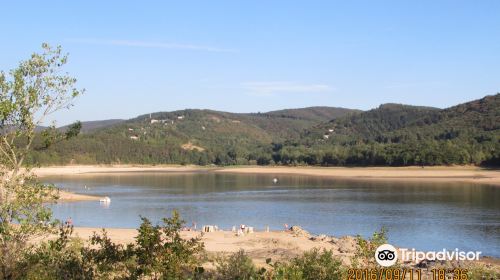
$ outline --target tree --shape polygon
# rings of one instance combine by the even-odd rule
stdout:
[[[162,219],[163,225],[154,225],[146,218],[142,217],[142,222],[138,230],[138,234],[134,247],[132,247],[136,262],[135,268],[131,274],[135,277],[150,277],[147,279],[183,279],[187,275],[191,275],[196,273],[196,269],[199,262],[198,256],[204,249],[203,243],[201,243],[199,238],[183,239],[180,234],[180,231],[184,222],[180,217],[179,213],[174,210],[171,217]]]
[[[14,263],[29,246],[27,241],[31,238],[51,232],[55,224],[51,217],[51,213],[44,203],[50,201],[54,201],[58,196],[53,186],[41,184],[31,170],[25,166],[25,161],[28,154],[33,148],[37,128],[44,124],[48,116],[62,109],[71,107],[73,99],[84,92],[75,87],[76,79],[71,77],[66,73],[61,73],[63,67],[67,62],[67,54],[63,54],[60,46],[53,48],[47,44],[42,44],[43,53],[35,53],[27,60],[20,63],[18,67],[8,73],[0,72],[0,213],[0,278],[11,278],[15,271]],[[72,127],[66,136],[71,137],[77,134],[78,127]],[[54,137],[54,133],[45,133],[44,135]],[[47,147],[51,141],[43,141]]]

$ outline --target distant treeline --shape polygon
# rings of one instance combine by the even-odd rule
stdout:
[[[363,112],[345,109],[322,107],[286,110],[261,114],[236,114],[204,110],[187,110],[147,115],[109,126],[90,131],[46,149],[34,151],[30,157],[30,163],[43,165],[60,164],[108,164],[112,163],[161,164],[234,165],[311,165],[334,166],[384,166],[469,164],[495,166],[500,166],[500,93],[445,109],[394,104],[386,104],[372,110]]]

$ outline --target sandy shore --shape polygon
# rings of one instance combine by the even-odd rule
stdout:
[[[59,190],[59,201],[64,202],[83,201],[98,201],[103,197],[89,195],[79,194],[65,191]]]
[[[352,168],[344,167],[242,167],[229,167],[223,168],[188,166],[136,166],[121,165],[117,166],[74,166],[46,167],[34,169],[35,173],[39,176],[91,174],[135,172],[217,172],[226,173],[281,174],[319,176],[342,179],[359,180],[372,180],[418,182],[462,182],[493,185],[500,186],[500,171],[465,166],[453,167],[359,167]]]
[[[358,249],[356,239],[351,236],[346,236],[338,238],[323,235],[315,236],[302,231],[282,231],[256,232],[238,236],[234,233],[230,231],[221,231],[206,233],[202,233],[198,231],[181,231],[182,238],[190,238],[201,237],[201,242],[203,242],[207,253],[213,256],[230,254],[238,251],[242,249],[249,255],[257,266],[266,266],[266,258],[270,258],[274,261],[284,261],[290,259],[314,248],[331,250],[334,256],[339,258],[345,266],[352,266],[352,258],[356,253]],[[111,228],[106,230],[108,236],[113,242],[124,245],[134,243],[137,232],[135,229],[125,229]],[[76,227],[72,236],[87,240],[92,236],[94,232],[101,233],[102,229],[98,228]],[[482,257],[478,263],[485,264],[500,272],[500,259],[488,257]]]
[[[185,166],[175,165],[161,166],[139,165],[77,165],[73,166],[57,166],[34,168],[33,171],[36,175],[42,177],[49,176],[66,175],[99,174],[123,173],[138,172],[192,172],[214,170],[214,168],[207,168],[196,166]]]
[[[342,179],[365,180],[397,181],[414,182],[460,182],[484,184],[500,186],[500,170],[494,170],[468,166],[446,167],[438,167],[357,167],[353,168],[343,167],[250,167],[228,168],[216,171],[220,172],[248,173],[269,174],[292,174],[314,176],[321,176]]]
[[[230,231],[220,231],[200,234],[202,232],[194,231],[182,231],[180,235],[184,238],[191,238],[200,236],[205,248],[208,253],[219,254],[233,253],[243,249],[254,261],[257,265],[264,265],[266,258],[271,258],[275,260],[289,259],[311,249],[316,248],[331,250],[348,265],[350,263],[350,259],[354,254],[356,249],[355,244],[355,239],[351,237],[335,238],[327,238],[323,240],[311,240],[308,235],[299,235],[289,231],[256,232],[240,236]],[[133,243],[137,232],[135,229],[122,229],[112,228],[106,230],[110,239],[117,243],[122,244]],[[74,235],[85,240],[92,236],[93,232],[100,233],[102,229],[96,228],[78,227],[74,229]]]

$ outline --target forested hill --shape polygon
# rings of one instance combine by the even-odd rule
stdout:
[[[322,123],[306,131],[304,137],[311,136],[315,139],[323,137],[328,140],[330,134],[332,135],[332,139],[341,136],[347,136],[359,139],[372,139],[404,127],[409,127],[413,125],[424,125],[432,123],[432,119],[439,115],[440,109],[429,107],[412,106],[400,104],[382,104],[378,108],[357,114],[350,115],[345,117],[332,120],[326,123]]]
[[[322,165],[397,165],[481,164],[498,165],[500,148],[500,93],[445,109],[394,104],[384,104],[373,110],[364,111],[327,107],[315,107],[246,114],[192,109],[170,112],[159,112],[140,116],[123,122],[119,121],[90,131],[68,141],[62,142],[46,150],[32,152],[31,163],[50,164],[131,163],[156,164],[166,163],[227,165],[234,164],[279,164],[294,165],[299,164]]]
[[[305,131],[299,138],[287,142],[283,145],[275,147],[273,160],[286,163],[303,162],[310,164],[335,165],[425,165],[460,164],[478,164],[499,165],[500,145],[500,93],[477,100],[440,110],[435,108],[390,104],[382,105],[378,108],[358,114],[340,118],[317,125]]]
[[[86,133],[65,142],[61,142],[47,150],[32,152],[32,162],[44,164],[91,163],[173,163],[216,164],[242,164],[255,163],[259,157],[267,153],[273,142],[283,142],[289,139],[296,139],[307,128],[329,119],[360,111],[341,108],[319,107],[294,109],[285,112],[249,113],[232,113],[207,110],[188,109],[171,112],[158,112],[139,116],[135,118]]]
[[[398,141],[398,139],[386,139],[390,136],[400,136],[401,138],[424,137],[432,136],[437,139],[444,138],[448,140],[455,138],[468,131],[481,134],[500,130],[500,94],[488,96],[481,99],[451,107],[443,110],[430,107],[411,106],[399,104],[385,104],[376,109],[357,114],[335,119],[327,123],[323,123],[307,130],[301,138],[306,139],[308,135],[322,133],[323,136],[331,134],[332,137],[325,137],[331,142],[338,137],[346,136],[367,142],[374,140],[378,142]]]

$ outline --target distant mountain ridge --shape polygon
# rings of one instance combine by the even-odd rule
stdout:
[[[314,106],[316,107],[311,107],[291,109],[287,109],[272,111],[262,114],[272,116],[277,116],[285,118],[291,118],[308,120],[322,122],[320,121],[331,120],[337,118],[342,117],[348,114],[363,112],[360,110],[337,107]]]
[[[47,164],[134,163],[153,164],[170,163],[231,165],[238,164],[380,165],[494,164],[498,164],[500,149],[500,93],[444,109],[389,103],[367,111],[330,107],[314,107],[280,110],[262,113],[233,113],[210,110],[190,109],[146,114],[127,120],[109,120],[83,123],[83,135],[57,145],[44,152],[34,152],[31,159],[33,163]]]

